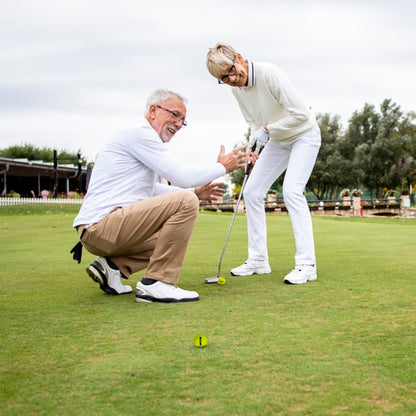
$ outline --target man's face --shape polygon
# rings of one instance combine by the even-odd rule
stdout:
[[[182,100],[177,97],[172,97],[157,105],[155,104],[150,106],[147,119],[155,130],[156,130],[163,142],[167,143],[182,127],[186,116],[186,108]]]

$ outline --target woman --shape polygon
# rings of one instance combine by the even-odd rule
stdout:
[[[250,175],[243,194],[246,208],[248,231],[248,259],[244,264],[231,270],[231,275],[240,276],[270,273],[267,243],[267,233],[264,200],[267,192],[276,179],[286,170],[283,186],[283,197],[291,219],[296,244],[295,267],[283,280],[288,284],[301,284],[317,279],[315,251],[311,218],[304,191],[314,166],[321,142],[320,131],[314,116],[309,110],[283,71],[274,65],[267,63],[255,63],[246,59],[231,46],[219,43],[208,51],[206,64],[209,71],[219,82],[230,85],[242,113],[252,132],[246,152],[248,161],[256,162],[258,155],[250,150],[256,141],[262,143],[267,142]]]

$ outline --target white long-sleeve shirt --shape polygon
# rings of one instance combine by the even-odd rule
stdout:
[[[165,145],[146,119],[142,123],[139,127],[121,132],[112,140],[107,143],[98,155],[94,165],[87,193],[80,210],[73,223],[74,227],[84,224],[90,224],[98,222],[111,212],[115,207],[122,207],[144,199],[164,193],[192,187],[210,182],[226,174],[223,164],[213,162],[209,165],[189,167],[182,166],[170,153]],[[157,181],[159,177],[166,178],[173,186],[166,185]]]
[[[250,127],[253,135],[261,126],[266,126],[269,132],[270,138],[277,141],[288,141],[294,139],[316,125],[316,120],[315,115],[311,113],[294,87],[284,72],[275,65],[267,63],[255,63],[248,61],[249,66],[248,85],[244,87],[232,87],[232,92],[238,103],[243,116]]]

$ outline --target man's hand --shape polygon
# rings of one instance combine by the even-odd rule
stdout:
[[[220,182],[212,182],[207,184],[195,187],[194,191],[197,196],[200,200],[215,200],[217,199],[225,193],[225,190],[218,187],[224,185],[224,183]]]
[[[222,144],[221,147],[220,152],[218,156],[217,162],[221,163],[225,168],[227,174],[239,168],[244,167],[245,163],[245,154],[241,151],[243,147],[237,147],[227,154],[225,154],[225,148]]]

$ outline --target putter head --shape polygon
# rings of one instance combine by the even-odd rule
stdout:
[[[209,284],[218,283],[219,276],[218,278],[218,276],[216,277],[210,277],[205,279],[205,283]]]

